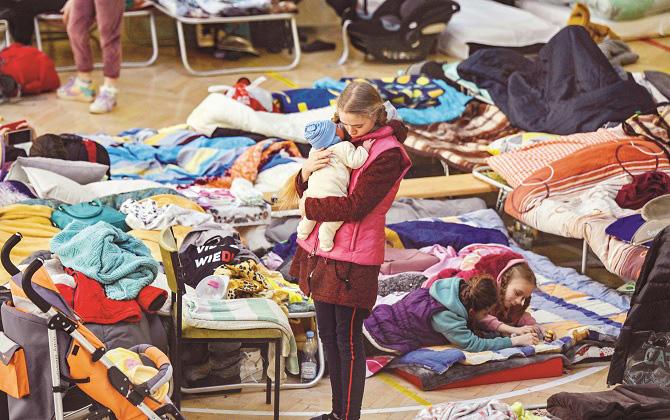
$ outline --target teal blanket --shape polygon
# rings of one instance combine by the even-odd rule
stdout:
[[[105,222],[99,222],[94,225],[88,226],[80,222],[72,222],[51,240],[51,251],[58,256],[63,266],[82,273],[99,282],[103,285],[107,297],[114,300],[130,300],[136,298],[141,289],[153,282],[158,272],[158,262],[153,259],[149,250],[141,241]]]

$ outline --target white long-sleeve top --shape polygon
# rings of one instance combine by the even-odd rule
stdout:
[[[309,178],[308,187],[305,192],[305,196],[315,198],[320,198],[333,196],[340,197],[347,196],[350,179],[351,170],[361,168],[369,156],[367,150],[361,146],[357,147],[350,142],[346,141],[342,141],[326,149],[334,153],[331,155],[329,165],[311,174]],[[312,148],[310,155],[316,151]]]

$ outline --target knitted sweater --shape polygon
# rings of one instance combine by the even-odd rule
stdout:
[[[94,225],[88,226],[76,221],[71,223],[51,240],[51,251],[58,256],[63,266],[80,272],[104,285],[105,293],[110,299],[119,300],[135,299],[143,288],[153,282],[158,272],[158,262],[153,259],[149,250],[141,241],[104,222],[99,222]]]

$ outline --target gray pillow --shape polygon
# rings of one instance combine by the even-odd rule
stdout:
[[[49,171],[73,180],[79,184],[84,185],[100,181],[105,177],[108,169],[107,165],[92,162],[78,161],[73,161],[40,157],[19,157],[12,166],[7,176],[7,180],[13,180],[28,183],[28,177],[23,169],[24,167],[35,168]]]

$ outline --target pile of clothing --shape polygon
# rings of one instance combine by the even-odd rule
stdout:
[[[161,309],[167,300],[167,291],[151,286],[158,273],[158,263],[152,257],[148,248],[139,240],[104,222],[90,226],[77,222],[73,222],[51,240],[51,251],[57,259],[52,261],[50,265],[55,273],[56,284],[62,296],[81,318],[85,322],[100,324],[114,324],[120,322],[139,322],[143,312],[154,313]]]

